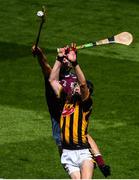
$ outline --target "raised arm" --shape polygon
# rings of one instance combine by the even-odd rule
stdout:
[[[58,97],[60,97],[60,93],[62,89],[62,87],[60,83],[59,82],[59,75],[61,66],[61,62],[57,60],[56,60],[50,75],[49,80],[52,87]]]
[[[60,48],[60,50],[57,57],[51,73],[50,76],[49,80],[51,85],[55,92],[58,97],[60,97],[61,92],[62,88],[61,84],[59,82],[59,76],[61,67],[65,61],[67,47],[63,47],[65,48]]]
[[[74,68],[76,75],[78,79],[79,85],[80,83],[81,92],[82,100],[88,99],[87,98],[89,95],[89,91],[87,86],[86,79],[83,72],[80,67],[77,61],[76,53],[75,50],[71,50],[68,55],[68,59],[71,61],[72,65]]]
[[[37,47],[36,49],[34,44],[32,47],[32,54],[35,56],[37,56],[38,60],[39,63],[41,68],[44,75],[45,76],[49,77],[50,73],[52,69],[50,65],[49,65],[46,57],[41,48]]]

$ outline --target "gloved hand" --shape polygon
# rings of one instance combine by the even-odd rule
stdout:
[[[111,166],[106,165],[101,154],[99,154],[95,156],[95,161],[96,161],[99,168],[105,177],[109,176],[111,174],[110,167]]]
[[[34,47],[36,46],[34,44],[32,47],[32,52],[33,56],[38,56],[43,54],[42,49],[38,47]]]
[[[104,176],[106,177],[111,175],[111,170],[109,165],[105,165],[105,163],[103,166],[99,166],[99,168]]]
[[[62,48],[60,48],[58,53],[57,60],[61,62],[62,63],[66,61],[67,60],[71,62],[73,67],[74,67],[78,64],[77,59],[77,53],[76,44],[75,43],[71,43],[71,44],[70,48],[69,46],[66,46]]]

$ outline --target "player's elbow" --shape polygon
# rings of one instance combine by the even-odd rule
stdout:
[[[52,87],[53,85],[55,80],[50,77],[49,80],[50,85],[51,84]]]
[[[49,82],[50,84],[52,80],[50,76],[48,80]]]
[[[49,79],[48,80],[50,84],[55,80],[56,80],[55,77],[52,72],[51,72],[49,76]]]
[[[80,86],[83,87],[87,86],[86,80],[85,80],[81,82],[80,81]]]

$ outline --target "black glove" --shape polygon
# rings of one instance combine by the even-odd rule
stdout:
[[[37,47],[32,47],[32,53],[34,57],[37,56],[41,56],[42,54],[42,49]]]
[[[103,166],[99,166],[100,169],[103,175],[106,177],[111,175],[111,170],[109,165],[105,165],[105,163]]]
[[[62,63],[63,61],[64,56],[60,56],[58,55],[56,59],[58,61]]]
[[[68,60],[66,55],[60,56],[58,55],[56,58],[57,61],[61,62],[61,65],[63,63],[64,59],[64,58]]]

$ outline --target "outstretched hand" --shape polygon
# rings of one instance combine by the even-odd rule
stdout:
[[[62,63],[67,62],[65,61],[70,61],[74,67],[78,64],[77,61],[77,53],[76,44],[75,43],[71,43],[71,46],[65,46],[64,48],[60,48],[58,53],[57,60],[61,62]]]
[[[75,62],[76,60],[76,55],[75,51],[72,50],[71,49],[67,55],[68,60],[72,62]]]
[[[68,60],[72,61],[70,62],[75,62],[77,58],[77,54],[76,43],[71,43],[71,45],[68,49],[68,53],[67,54]]]
[[[69,46],[68,45],[62,48],[59,48],[58,55],[60,57],[66,56],[69,51]]]
[[[76,44],[75,43],[71,43],[70,49],[68,54],[67,55],[68,59],[72,64],[73,68],[74,67],[78,64],[77,59],[77,53]]]

